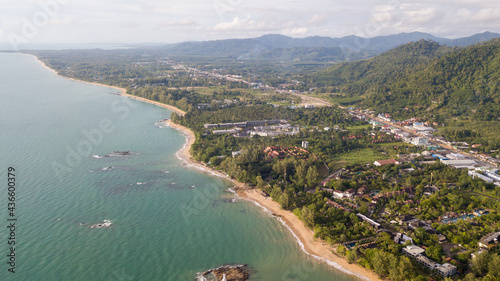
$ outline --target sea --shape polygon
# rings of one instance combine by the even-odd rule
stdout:
[[[237,198],[227,189],[233,186],[229,181],[202,171],[183,162],[175,154],[186,142],[185,136],[177,130],[157,125],[156,121],[170,117],[169,110],[118,95],[116,89],[93,85],[60,77],[40,64],[34,56],[17,53],[0,53],[0,221],[0,280],[120,280],[196,280],[197,273],[226,264],[248,264],[251,272],[251,280],[279,281],[284,280],[361,280],[355,276],[304,253],[296,239],[283,224],[255,204]],[[111,222],[110,227],[90,228],[106,220]]]

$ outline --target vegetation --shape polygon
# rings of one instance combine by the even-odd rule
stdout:
[[[345,257],[349,263],[357,263],[391,280],[426,280],[424,276],[439,277],[402,254],[402,248],[412,242],[425,248],[425,256],[439,263],[449,262],[459,268],[464,280],[499,278],[499,246],[494,246],[474,259],[469,255],[478,250],[478,241],[487,234],[500,231],[500,187],[469,177],[466,172],[440,164],[424,164],[423,148],[403,143],[393,135],[374,129],[364,121],[350,115],[342,107],[298,108],[291,106],[302,102],[299,98],[279,89],[307,91],[316,96],[326,95],[339,104],[369,107],[380,113],[389,111],[398,117],[425,115],[428,120],[447,124],[439,129],[441,134],[454,140],[480,144],[476,149],[482,153],[500,148],[500,137],[497,132],[500,113],[498,85],[500,40],[466,48],[454,48],[427,41],[420,41],[402,46],[369,60],[340,64],[314,74],[303,74],[326,67],[320,63],[270,63],[264,59],[242,61],[230,58],[196,57],[177,56],[175,60],[167,56],[164,48],[151,50],[83,51],[34,52],[51,67],[67,77],[125,87],[130,94],[176,106],[186,111],[184,116],[172,114],[172,121],[188,127],[197,135],[191,150],[193,158],[234,178],[268,194],[285,209],[291,211],[313,230],[315,236],[335,246],[337,253]],[[231,133],[218,133],[204,125],[275,119],[286,120],[294,132],[272,137]],[[290,49],[275,48],[257,55],[273,57],[315,56],[298,46]],[[373,161],[400,157],[404,164],[373,166]],[[401,244],[393,239],[396,233],[404,233],[413,240]],[[315,50],[323,57],[338,52],[338,48]],[[409,222],[399,222],[402,216],[411,216],[414,226],[409,227]],[[374,228],[373,220],[380,225]],[[300,147],[307,141],[307,148]]]
[[[373,109],[378,113],[389,112],[397,118],[405,118],[415,116],[426,116],[429,121],[434,121],[455,127],[441,131],[448,139],[456,136],[463,140],[472,140],[487,145],[489,149],[500,149],[500,136],[488,134],[489,129],[481,126],[476,126],[471,130],[460,126],[468,127],[475,122],[483,122],[490,127],[500,125],[500,90],[498,82],[500,78],[500,40],[493,40],[486,43],[464,48],[453,48],[440,45],[434,41],[421,41],[401,46],[372,59],[336,65],[311,76],[309,82],[311,86],[323,87],[315,91],[333,92],[338,94],[331,95],[332,101],[345,105],[354,105]],[[460,135],[463,130],[464,136]]]

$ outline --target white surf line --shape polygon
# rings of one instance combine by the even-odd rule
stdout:
[[[296,241],[299,245],[303,252],[312,257],[318,260],[326,263],[330,266],[335,268],[347,274],[356,276],[357,277],[364,280],[368,280],[369,281],[370,279],[360,274],[351,271],[343,267],[337,263],[323,257],[317,256],[306,251],[305,247],[301,240],[300,239],[286,223],[283,219],[277,216],[272,215],[273,213],[269,210],[257,202],[253,200],[246,198],[242,198],[244,199],[252,202],[257,206],[263,209],[265,213],[269,214],[271,217],[275,217],[283,226],[285,226],[294,237]]]

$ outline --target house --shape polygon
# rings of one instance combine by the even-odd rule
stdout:
[[[338,190],[334,190],[333,193],[334,198],[341,199],[344,197],[344,193],[343,192]]]
[[[329,199],[327,200],[327,204],[336,208],[339,209],[346,211],[351,211],[350,209],[346,208],[343,206]]]
[[[471,258],[474,259],[479,255],[484,252],[487,252],[485,249],[481,248],[479,250],[471,254]]]
[[[366,191],[366,187],[364,186],[362,186],[362,187],[358,189],[357,194],[359,195],[363,195]]]
[[[350,189],[344,192],[344,197],[349,198],[353,198],[353,197],[356,193],[357,192],[353,189]]]
[[[376,166],[380,166],[392,164],[396,165],[400,164],[399,162],[394,159],[387,159],[385,160],[378,160],[374,162],[375,167]]]
[[[414,219],[415,219],[415,217],[411,215],[401,215],[403,216],[398,216],[396,219],[396,221],[400,224],[404,224]]]
[[[412,238],[411,238],[405,234],[401,233],[397,233],[394,239],[394,242],[398,244],[403,244],[403,245],[408,241],[410,241],[412,245],[413,243],[413,242]]]
[[[446,238],[444,235],[440,234],[438,234],[438,243],[441,244],[445,243],[447,239]]]

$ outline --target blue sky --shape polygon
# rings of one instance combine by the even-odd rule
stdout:
[[[500,5],[497,0],[488,1],[462,0],[417,0],[413,1],[383,0],[364,1],[356,0],[335,1],[315,0],[302,1],[294,0],[256,0],[252,1],[234,0],[193,0],[187,1],[129,0],[14,0],[0,0],[0,42],[47,43],[83,43],[104,42],[127,43],[157,42],[170,43],[193,40],[197,41],[218,39],[255,37],[266,34],[281,34],[295,37],[318,36],[340,37],[352,34],[367,37],[417,31],[430,33],[437,36],[452,38],[462,37],[485,31],[500,32]]]

